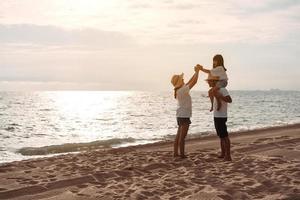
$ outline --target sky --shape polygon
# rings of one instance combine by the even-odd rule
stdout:
[[[199,63],[208,69],[212,67],[212,59],[215,54],[223,54],[229,78],[228,88],[232,90],[266,90],[276,88],[286,90],[300,90],[300,67],[298,59],[300,52],[300,0],[241,0],[237,1],[229,0],[203,0],[199,1],[191,0],[86,0],[8,0],[0,2],[0,90],[152,90],[157,91],[172,90],[170,79],[173,74],[185,73],[185,82],[193,75],[193,66]],[[208,86],[205,82],[206,74],[201,73],[195,90],[206,90]]]

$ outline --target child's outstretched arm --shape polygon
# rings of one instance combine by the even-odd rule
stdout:
[[[211,71],[207,69],[203,68],[203,66],[202,66],[198,64],[195,66],[200,67],[200,70],[206,73],[210,73]]]
[[[211,70],[203,68],[203,66],[202,66],[198,64],[197,63],[196,67],[199,67],[201,71],[205,72],[205,73],[209,74],[213,77],[217,79],[219,79],[219,77],[217,76],[213,76],[211,73],[213,72]]]
[[[191,79],[188,81],[187,85],[188,85],[191,90],[196,83],[197,83],[198,79],[199,72],[200,68],[198,67],[196,67],[194,68],[195,72]]]

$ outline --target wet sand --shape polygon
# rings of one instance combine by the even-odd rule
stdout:
[[[172,142],[164,142],[125,148],[88,151],[77,154],[70,154],[46,158],[28,160],[10,163],[0,166],[0,199],[17,199],[24,200],[45,199],[49,200],[60,199],[66,200],[71,199],[154,199],[214,199],[218,200],[225,199],[300,199],[300,124],[283,127],[271,128],[231,134],[233,162],[225,162],[217,157],[219,149],[219,139],[215,136],[209,136],[197,139],[188,140],[186,146],[188,158],[184,159],[172,158]]]

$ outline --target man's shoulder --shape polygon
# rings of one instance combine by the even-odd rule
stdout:
[[[224,96],[228,96],[229,94],[228,90],[225,88],[220,88],[220,90],[219,90],[222,95]]]

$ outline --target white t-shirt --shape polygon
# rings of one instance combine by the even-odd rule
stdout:
[[[185,118],[190,118],[192,115],[192,102],[191,97],[189,93],[190,89],[188,85],[184,85],[179,89],[177,91],[177,95],[176,99],[178,100],[178,107],[176,113],[176,117]]]
[[[216,76],[219,77],[219,80],[228,80],[227,74],[226,71],[225,71],[223,66],[218,66],[210,70],[212,76]]]
[[[213,105],[213,111],[214,117],[219,118],[227,118],[227,109],[228,105],[227,105],[228,103],[222,100],[221,101],[222,105],[219,111],[217,109],[217,103],[216,98],[214,98]],[[222,96],[226,97],[224,96],[229,96],[229,94],[226,88],[220,88],[219,91],[222,95]]]

